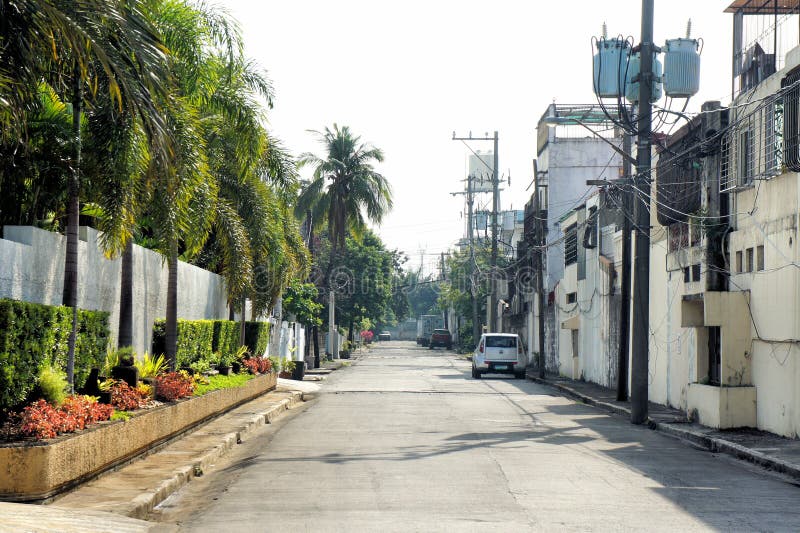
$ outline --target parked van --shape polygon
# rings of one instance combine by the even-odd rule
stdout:
[[[514,374],[517,379],[524,379],[528,362],[526,353],[519,335],[506,333],[483,333],[472,357],[472,377],[479,380],[482,374],[493,373]]]

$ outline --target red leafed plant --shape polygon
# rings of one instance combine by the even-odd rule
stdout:
[[[248,369],[252,374],[262,374],[267,373],[271,370],[272,366],[272,362],[268,358],[258,357],[246,359],[242,362]]]
[[[117,409],[126,411],[138,409],[145,405],[149,398],[138,389],[130,387],[125,381],[116,381],[111,387],[111,405]]]
[[[194,384],[192,378],[183,372],[171,372],[157,376],[155,384],[156,398],[160,400],[171,401],[192,395],[194,388]]]
[[[25,407],[22,412],[14,416],[11,423],[21,437],[31,437],[37,439],[45,439],[52,438],[61,433],[67,433],[82,429],[93,423],[109,419],[113,411],[113,407],[100,404],[90,397],[82,396],[71,396],[66,398],[61,407],[57,408],[41,399]]]

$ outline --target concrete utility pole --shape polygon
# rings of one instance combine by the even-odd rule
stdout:
[[[617,373],[617,401],[628,401],[628,366],[630,339],[630,294],[631,260],[631,224],[630,220],[631,204],[630,199],[631,193],[629,181],[631,177],[629,160],[624,157],[622,158],[624,183],[622,195],[622,269],[620,282],[621,286],[621,300]],[[631,149],[631,135],[623,131],[623,151],[630,156]]]
[[[467,225],[470,259],[470,277],[469,281],[470,285],[470,297],[472,313],[473,333],[473,338],[476,345],[481,334],[481,326],[478,315],[478,303],[475,285],[475,265],[473,223],[473,192],[472,187],[474,176],[469,175],[466,180],[467,184],[467,188],[466,193],[462,192],[450,193],[454,195],[466,194],[467,210]]]
[[[498,132],[495,130],[493,139],[494,143],[493,164],[493,199],[492,222],[492,238],[490,290],[490,313],[497,312],[496,305],[498,300],[497,295],[497,281],[498,231],[499,193],[499,169],[498,146]],[[495,315],[490,314],[490,328],[494,325],[496,320]]]
[[[478,140],[483,141],[493,141],[494,145],[493,164],[493,174],[492,178],[493,190],[492,229],[492,244],[491,261],[490,284],[490,293],[487,299],[487,323],[489,329],[494,328],[497,314],[497,295],[496,272],[497,260],[498,228],[497,220],[499,208],[499,159],[498,155],[499,139],[498,131],[495,131],[493,136],[473,137],[470,133],[469,137],[456,137],[454,131],[452,139],[462,141]]]
[[[543,266],[544,260],[544,248],[546,240],[546,225],[541,215],[539,177],[538,167],[536,158],[533,163],[535,189],[534,196],[534,234],[536,281],[536,285],[538,312],[538,347],[539,351],[538,362],[538,374],[540,378],[544,379],[546,367],[545,351],[544,287],[543,278],[544,270]]]
[[[636,185],[642,196],[635,203],[635,213],[637,226],[634,268],[634,313],[635,317],[632,348],[633,354],[631,381],[631,422],[635,424],[643,424],[648,418],[649,337],[649,273],[650,251],[650,215],[651,129],[654,42],[653,42],[654,0],[642,0],[639,89],[639,100]]]

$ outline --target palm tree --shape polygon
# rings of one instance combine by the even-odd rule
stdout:
[[[104,80],[111,96],[121,108],[141,118],[150,139],[162,139],[163,130],[159,114],[155,112],[153,96],[161,91],[160,80],[165,79],[163,47],[144,14],[140,0],[1,0],[0,6],[0,80],[0,121],[3,131],[19,133],[23,131],[17,120],[36,100],[33,94],[42,78],[71,103],[72,121],[72,158],[68,186],[66,244],[63,304],[73,309],[73,325],[70,337],[67,370],[68,381],[72,387],[77,316],[78,248],[78,231],[81,184],[82,132],[83,105],[87,101],[92,102],[99,80]]]
[[[351,233],[359,237],[367,227],[366,220],[379,224],[392,206],[391,188],[386,178],[374,169],[373,164],[384,160],[383,151],[368,144],[360,143],[360,137],[353,135],[348,127],[334,124],[332,130],[326,127],[324,133],[316,132],[327,152],[324,159],[308,152],[300,157],[300,165],[311,165],[314,169],[312,182],[303,190],[298,199],[295,212],[298,217],[304,217],[309,212],[316,228],[326,221],[331,245],[330,259],[324,282],[327,284],[338,248],[344,248],[346,236]]]

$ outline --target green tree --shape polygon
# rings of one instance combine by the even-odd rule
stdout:
[[[346,237],[351,233],[359,237],[365,232],[367,219],[378,224],[392,207],[391,187],[386,178],[376,171],[373,165],[384,160],[382,150],[360,141],[360,137],[353,135],[347,126],[340,127],[334,123],[332,130],[326,127],[324,132],[316,132],[326,151],[325,158],[309,153],[303,154],[299,161],[301,165],[311,165],[314,170],[312,182],[301,192],[295,211],[298,217],[305,217],[309,212],[316,228],[325,223],[331,244],[330,258],[323,283],[327,284],[338,250],[345,246]]]
[[[323,306],[316,302],[317,296],[317,290],[314,284],[310,283],[304,283],[295,278],[290,283],[287,287],[283,295],[283,309],[287,314],[294,315],[297,322],[310,326],[319,326],[322,322],[320,317]]]
[[[67,203],[66,244],[63,304],[73,308],[73,330],[70,336],[67,369],[68,380],[72,386],[77,316],[78,252],[78,229],[81,191],[83,114],[84,105],[92,106],[98,86],[104,86],[119,107],[138,117],[152,139],[162,139],[163,130],[160,115],[154,112],[154,97],[161,92],[160,80],[165,78],[163,47],[144,12],[142,2],[136,0],[122,1],[80,0],[67,1],[47,0],[5,0],[0,3],[0,120],[3,132],[25,135],[25,113],[28,108],[39,104],[38,97],[40,83],[43,79],[64,102],[69,102],[72,121],[70,136],[70,171],[67,176]]]

